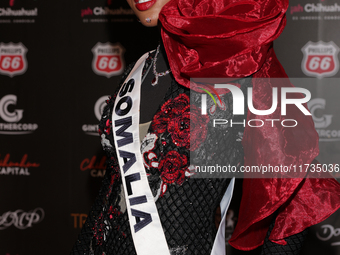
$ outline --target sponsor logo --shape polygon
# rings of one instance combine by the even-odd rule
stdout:
[[[290,6],[289,14],[292,15],[292,20],[340,20],[340,14],[339,16],[340,9],[340,5],[336,3],[332,4],[314,3],[307,3],[303,5],[299,4]]]
[[[113,9],[109,7],[97,7],[99,6],[92,8],[88,7],[83,9],[81,9],[81,16],[82,18],[86,16],[106,16],[111,15],[109,16],[122,15],[134,15],[133,10],[129,8],[127,9],[126,9],[122,7],[115,9]]]
[[[5,8],[0,8],[0,17],[3,16],[13,16],[17,17],[24,16],[38,16],[38,8],[31,9],[27,9],[23,8],[19,9]]]
[[[134,15],[133,10],[131,9],[125,9],[121,7],[117,9],[112,9],[108,7],[94,7],[93,10],[93,14],[97,16],[104,15]]]
[[[89,158],[85,158],[80,164],[80,170],[83,171],[87,171],[89,170],[92,177],[104,177],[106,168],[106,161],[107,157],[106,156],[102,156],[100,159],[95,156],[94,155],[91,159]]]
[[[340,5],[337,4],[337,3],[330,5],[325,5],[321,3],[316,3],[318,4],[312,3],[306,3],[304,7],[304,11],[308,13],[313,12],[320,12],[318,13],[327,12],[340,12]]]
[[[307,105],[310,110],[311,113],[315,124],[316,131],[318,132],[320,141],[340,141],[340,130],[328,129],[327,129],[331,124],[333,115],[327,114],[323,114],[326,104],[326,100],[322,98],[317,98],[310,100]]]
[[[26,58],[27,48],[21,43],[13,44],[15,43],[3,44],[5,43],[0,43],[0,74],[7,75],[11,77],[12,77],[16,75],[21,75],[25,73],[27,69],[27,62]]]
[[[308,13],[313,13],[336,12],[340,12],[340,5],[337,4],[337,3],[330,5],[325,5],[321,3],[316,3],[318,4],[312,3],[308,3],[303,6],[301,4],[295,5],[290,6],[290,14],[305,12]]]
[[[76,230],[77,228],[81,229],[86,220],[86,219],[88,215],[86,214],[75,213],[71,213],[71,217],[73,217],[73,226]]]
[[[6,154],[4,158],[2,159],[0,154],[0,175],[20,175],[29,176],[30,174],[29,170],[32,168],[36,168],[40,166],[40,164],[38,163],[32,163],[28,161],[28,155],[26,154],[21,158],[20,162],[14,162],[10,160],[10,154]]]
[[[23,115],[23,110],[21,109],[14,109],[13,111],[13,105],[15,106],[17,102],[17,96],[15,95],[9,94],[0,99],[0,118],[8,123],[0,123],[0,134],[15,135],[29,134],[34,132],[38,127],[38,124],[34,123],[17,123],[22,119]]]
[[[18,7],[19,3],[20,5],[20,0],[19,2],[15,0],[8,0],[8,7],[0,7],[0,23],[35,23],[35,19],[38,15],[38,9],[36,6],[36,1],[24,1],[25,6]]]
[[[304,10],[303,6],[302,6],[299,4],[295,6],[291,5],[293,6],[290,6],[290,14],[292,14],[298,12],[303,12]]]
[[[119,43],[115,44],[107,43],[101,44],[103,43],[97,43],[92,49],[93,55],[92,68],[94,72],[98,75],[106,76],[108,78],[122,74],[124,68],[124,61],[123,57],[124,49]]]
[[[41,222],[44,218],[45,213],[43,209],[41,208],[36,208],[36,209],[26,212],[22,210],[10,211],[3,213],[0,217],[0,230],[2,230],[6,229],[11,226],[13,226],[18,229],[23,230],[28,228],[33,227],[33,224],[37,224]]]
[[[334,237],[338,237],[340,234],[340,228],[335,228],[331,225],[330,224],[326,224],[321,226],[321,231],[316,233],[317,238],[322,241],[330,241],[330,239]],[[339,246],[340,244],[340,242],[331,242],[331,246]]]
[[[104,109],[104,108],[106,105],[106,101],[108,100],[109,96],[107,95],[108,96],[103,96],[98,99],[95,104],[94,109],[94,113],[99,122]],[[99,135],[98,132],[98,124],[84,124],[82,127],[82,129],[86,134],[95,136]]]
[[[82,7],[80,11],[80,15],[84,23],[96,23],[119,22],[134,22],[134,14],[131,8],[127,8],[127,6],[117,6],[117,2],[115,6],[113,6],[113,0],[107,0],[105,6],[100,6],[97,4],[93,4],[93,1],[87,1],[87,3],[82,0]]]
[[[327,43],[321,41],[314,43],[309,41],[305,46],[301,49],[304,55],[301,66],[303,71],[305,75],[320,78],[334,76],[338,72],[339,68],[338,55],[339,49],[337,45],[332,41]]]

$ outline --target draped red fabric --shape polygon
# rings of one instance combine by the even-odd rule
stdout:
[[[285,14],[288,7],[288,0],[254,0],[250,1],[234,0],[172,0],[163,7],[159,17],[162,26],[161,35],[172,72],[177,82],[189,88],[202,92],[190,83],[190,78],[228,78],[233,79],[253,75],[253,104],[256,109],[269,109],[271,105],[272,88],[293,87],[287,79],[274,79],[288,77],[278,61],[273,50],[272,43],[281,33],[286,23]],[[285,244],[284,238],[302,231],[306,228],[323,220],[340,207],[340,186],[336,180],[319,176],[309,176],[304,172],[286,174],[278,173],[270,178],[248,175],[243,182],[243,192],[237,226],[229,243],[236,248],[244,250],[251,250],[262,244],[268,229],[273,213],[279,210],[274,228],[269,239],[280,244]],[[245,166],[273,165],[284,166],[310,164],[318,154],[318,138],[311,116],[306,116],[294,106],[290,105],[287,109],[287,116],[281,116],[280,106],[269,116],[257,116],[248,111],[247,119],[295,119],[299,123],[295,128],[283,127],[278,120],[273,126],[268,125],[260,128],[252,128],[246,126],[243,139]],[[302,97],[296,93],[290,97]],[[221,89],[217,93],[224,93]]]
[[[189,87],[189,79],[201,77],[226,77],[235,78],[248,76],[258,71],[266,59],[268,50],[271,46],[271,42],[279,36],[285,25],[285,12],[288,6],[288,1],[266,1],[204,0],[200,1],[194,0],[173,0],[164,6],[159,16],[162,26],[162,38],[168,56],[171,69],[174,76],[179,83]]]

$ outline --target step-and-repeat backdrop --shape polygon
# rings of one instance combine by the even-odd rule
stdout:
[[[156,48],[158,41],[158,32],[156,28],[144,28],[134,16],[125,1],[101,0],[50,1],[34,0],[1,0],[0,5],[0,255],[23,255],[68,254],[86,218],[91,205],[98,191],[105,169],[106,158],[101,149],[97,126],[106,99],[115,89],[126,66],[145,52]],[[320,161],[335,164],[339,164],[340,144],[340,88],[336,78],[340,78],[339,59],[340,36],[338,29],[340,22],[340,6],[333,0],[297,0],[291,3],[287,15],[287,28],[275,44],[278,56],[290,77],[305,78],[304,86],[312,92],[312,99],[309,103],[320,138]],[[340,254],[340,211],[311,229],[304,254]],[[237,207],[228,212],[227,238],[232,232],[237,220]]]

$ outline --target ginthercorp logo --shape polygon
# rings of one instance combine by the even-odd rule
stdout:
[[[11,155],[9,153],[4,156],[4,158],[0,153],[0,175],[14,175],[29,176],[30,174],[30,170],[35,169],[33,168],[37,168],[41,165],[39,163],[31,162],[28,159],[28,154],[24,154],[21,159],[20,161],[15,161],[11,159]]]
[[[307,104],[312,114],[313,119],[315,124],[316,131],[318,132],[320,141],[340,141],[340,130],[330,129],[329,126],[331,125],[332,121],[333,115],[325,113],[326,100],[322,98],[316,98],[314,99],[313,99]]]
[[[0,99],[0,118],[7,123],[0,123],[0,134],[15,135],[29,134],[34,132],[38,128],[38,124],[34,123],[18,123],[22,119],[24,110],[15,108],[17,101],[17,95],[9,94]]]
[[[301,68],[305,75],[320,78],[334,76],[338,72],[339,68],[338,54],[339,50],[338,46],[334,42],[330,42],[326,43],[322,41],[315,43],[309,41],[305,46],[301,49],[304,55],[302,62]]]
[[[21,43],[10,43],[6,44],[4,43],[0,43],[0,74],[6,75],[12,77],[17,75],[21,75],[25,73],[27,69],[27,62],[26,58],[27,48]]]
[[[108,100],[109,96],[107,95],[99,98],[96,102],[94,108],[94,113],[98,121],[99,122],[105,106],[106,106],[106,101]],[[86,134],[91,135],[95,135],[95,136],[99,135],[98,132],[98,124],[84,124],[82,127],[82,129]]]
[[[340,228],[336,228],[333,226],[329,224],[326,224],[321,226],[321,231],[316,232],[316,235],[319,240],[326,242],[330,242],[331,244],[331,246],[340,246],[340,242],[338,237],[340,236]],[[335,241],[335,239],[338,239],[338,241]]]
[[[106,169],[106,161],[107,157],[105,156],[103,156],[99,158],[96,157],[98,156],[94,156],[91,158],[85,158],[80,164],[80,170],[83,171],[90,171],[91,176],[94,177],[104,177]]]
[[[311,98],[311,94],[306,88],[290,87],[281,87],[281,115],[285,117],[286,113],[287,105],[294,105],[305,115],[311,115],[311,113],[305,108],[303,104],[308,102]],[[258,128],[268,124],[274,127],[274,123],[279,122],[284,127],[297,127],[298,121],[294,119],[285,119],[281,120],[267,118],[269,119],[252,119],[235,122],[231,119],[230,120],[224,119],[213,119],[213,126],[220,125],[224,125],[229,123],[232,128],[235,125],[240,125]],[[233,97],[233,115],[245,115],[244,102],[244,95],[241,89],[234,85],[230,84],[215,84],[213,88],[224,89],[228,89]],[[253,114],[261,116],[269,115],[275,112],[278,104],[278,88],[272,88],[272,105],[270,109],[262,110],[255,109],[253,104],[252,89],[250,86],[247,92],[248,96],[247,100],[248,106],[248,110]],[[201,94],[201,115],[207,115],[207,94]],[[221,109],[225,108],[223,101],[219,98],[217,102],[211,93],[208,93],[215,103],[215,110],[217,105],[219,105]],[[306,96],[302,98],[295,98],[291,99],[286,97],[290,93],[300,93]],[[213,114],[212,108],[210,108],[209,113]]]
[[[93,55],[92,68],[94,72],[98,75],[106,76],[108,78],[119,75],[123,72],[125,66],[123,57],[124,49],[119,43],[115,44],[107,43],[101,44],[103,43],[97,43],[92,49]]]
[[[12,226],[18,229],[22,230],[33,227],[34,224],[38,224],[39,223],[44,219],[45,213],[43,209],[41,208],[36,208],[36,209],[26,212],[23,210],[19,209],[15,211],[11,211],[5,212],[1,215],[0,216],[0,230],[4,230]]]

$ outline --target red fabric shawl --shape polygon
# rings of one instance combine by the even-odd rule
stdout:
[[[253,104],[256,109],[269,109],[271,105],[272,87],[292,87],[287,79],[271,79],[274,78],[288,78],[275,55],[272,46],[272,41],[278,37],[286,24],[285,13],[288,7],[288,0],[254,0],[250,1],[230,0],[172,0],[163,7],[159,17],[162,27],[161,34],[173,75],[180,84],[190,88],[190,78],[214,77],[234,79],[253,75]],[[279,173],[272,178],[245,178],[243,182],[243,193],[237,226],[229,243],[237,249],[250,250],[260,246],[264,241],[273,213],[279,209],[274,228],[270,236],[270,240],[280,244],[285,244],[284,238],[297,233],[325,219],[340,206],[340,186],[335,179],[315,178],[306,178],[306,173],[292,173],[283,177]],[[276,165],[284,166],[310,164],[318,154],[318,137],[311,117],[305,115],[294,106],[287,106],[287,116],[281,116],[279,106],[271,116],[257,116],[248,111],[247,119],[294,119],[298,121],[298,126],[294,128],[286,128],[276,121],[273,128],[269,125],[259,128],[245,127],[243,142],[245,157],[245,166]],[[270,81],[260,79],[271,77]],[[190,89],[197,90],[193,84]],[[301,97],[298,93],[292,97]]]

